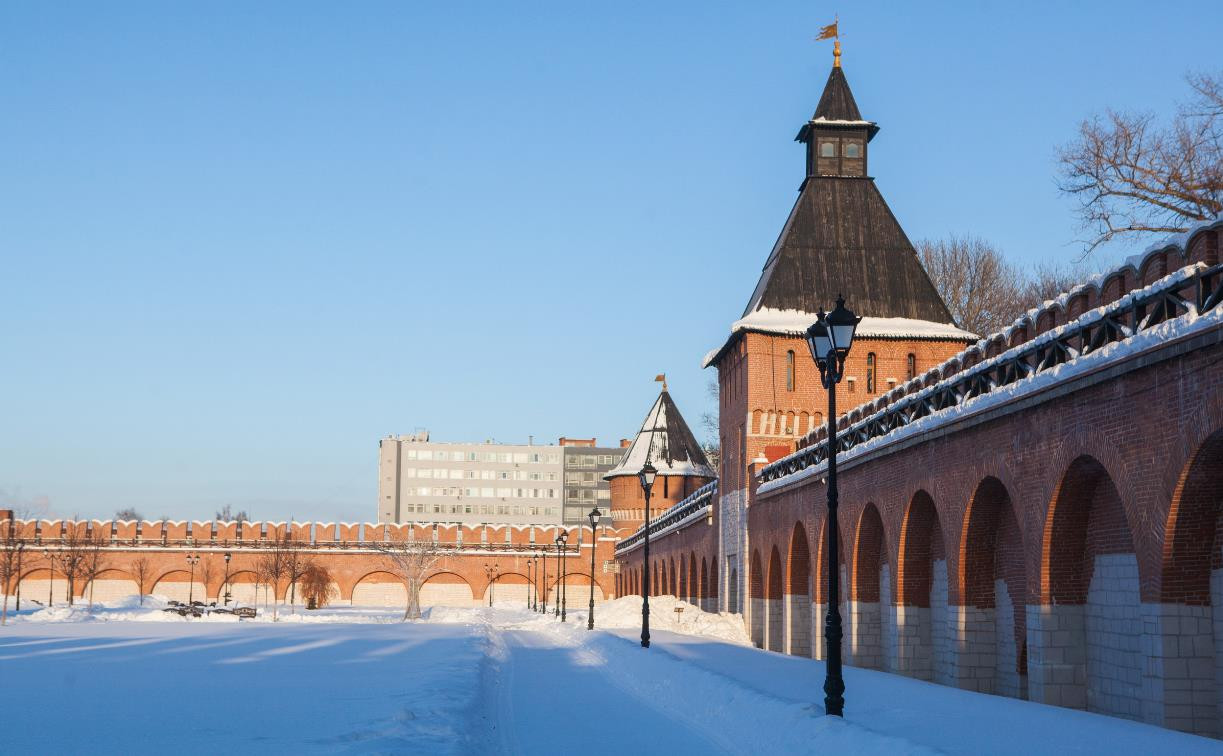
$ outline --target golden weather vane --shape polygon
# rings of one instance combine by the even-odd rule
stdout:
[[[838,28],[839,22],[839,17],[835,14],[833,24],[822,27],[819,34],[814,40],[817,41],[828,39],[834,39],[834,67],[839,68],[841,51],[839,41],[839,32]]]

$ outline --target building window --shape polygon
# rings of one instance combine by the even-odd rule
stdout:
[[[916,367],[915,354],[909,353],[907,356],[907,380],[911,380],[915,378],[916,374]]]
[[[876,355],[873,353],[868,353],[867,357],[866,380],[866,392],[869,394],[875,392],[876,360]]]
[[[846,158],[861,158],[861,146],[859,142],[851,141],[844,144],[844,154]]]
[[[786,354],[786,391],[794,391],[795,387],[795,354],[793,350],[789,350]]]
[[[836,143],[832,141],[824,141],[820,143],[820,157],[831,158],[836,157]]]

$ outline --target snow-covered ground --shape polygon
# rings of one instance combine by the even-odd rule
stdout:
[[[596,606],[597,632],[585,630],[585,609],[569,612],[567,623],[518,608],[434,609],[423,622],[402,623],[396,610],[344,607],[240,621],[228,616],[188,619],[162,613],[159,605],[25,611],[0,632],[0,681],[5,725],[0,733],[0,753],[303,752],[532,754],[539,753],[809,753],[835,748],[844,753],[1178,753],[1220,753],[1221,743],[1127,721],[994,696],[984,696],[868,670],[846,668],[846,720],[822,716],[823,663],[752,649],[737,619],[703,612],[664,596],[651,600],[652,648],[639,647],[640,599],[625,598]]]

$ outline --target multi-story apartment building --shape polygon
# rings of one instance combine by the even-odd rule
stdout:
[[[605,516],[610,515],[610,486],[603,476],[618,463],[624,452],[624,447],[597,447],[595,439],[577,440],[562,438],[560,442],[563,450],[564,468],[564,500],[563,523],[569,525],[588,524],[588,513],[597,505]]]
[[[438,521],[467,523],[558,524],[562,523],[563,448],[556,445],[432,442],[427,432],[410,435],[392,436],[379,440],[378,522]]]

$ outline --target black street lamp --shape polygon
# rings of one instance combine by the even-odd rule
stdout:
[[[53,600],[54,564],[53,566],[49,549],[44,549],[44,558],[48,561],[49,579],[48,600],[47,604],[48,608],[52,606]]]
[[[592,530],[591,551],[590,594],[588,616],[588,630],[594,629],[594,594],[595,554],[597,541],[596,534],[596,530],[602,515],[597,506],[588,514]]]
[[[224,605],[226,606],[229,604],[231,596],[229,581],[229,569],[231,557],[231,553],[227,552],[224,554],[225,568],[225,582]]]
[[[187,561],[190,566],[189,591],[188,606],[192,605],[193,599],[193,586],[194,566],[199,560],[198,554],[195,555],[189,554],[186,557]]]
[[[644,649],[650,647],[649,621],[650,566],[649,557],[650,496],[651,488],[655,481],[657,470],[647,461],[639,473],[639,480],[644,493],[645,505],[643,560],[644,567],[643,571],[642,588],[643,601],[642,606],[642,622],[641,645]]]
[[[495,570],[495,568],[485,563],[484,570],[486,573],[486,578],[488,581],[489,589],[489,607],[493,607],[493,594],[494,586],[493,577]]]
[[[546,604],[548,587],[547,584],[547,560],[548,550],[545,544],[545,548],[542,551],[543,575],[543,579],[542,583],[543,587],[543,592],[540,610],[542,614],[546,615],[547,611]],[[539,594],[539,589],[537,585],[536,593]]]
[[[533,556],[530,558],[526,559],[526,566],[528,581],[526,601],[526,605],[529,612],[532,606],[531,593],[531,581]]]
[[[567,549],[567,532],[562,532],[556,539],[559,566],[558,571],[559,579],[556,603],[556,609],[555,616],[559,616],[562,622],[566,621],[565,612],[567,604],[565,586],[566,568],[567,566],[565,558]]]
[[[16,595],[16,611],[20,613],[21,599],[21,589],[22,567],[22,557],[25,546],[25,541],[19,541],[17,547],[17,572]]]
[[[808,347],[820,372],[821,382],[828,394],[827,521],[827,583],[828,609],[825,625],[825,636],[827,649],[825,690],[825,708],[828,715],[843,716],[845,686],[842,675],[841,645],[843,636],[842,621],[839,611],[838,498],[836,475],[836,417],[835,388],[843,377],[846,358],[852,344],[855,330],[861,319],[845,307],[843,298],[838,295],[836,308],[827,316],[821,308],[817,321],[807,331]]]

